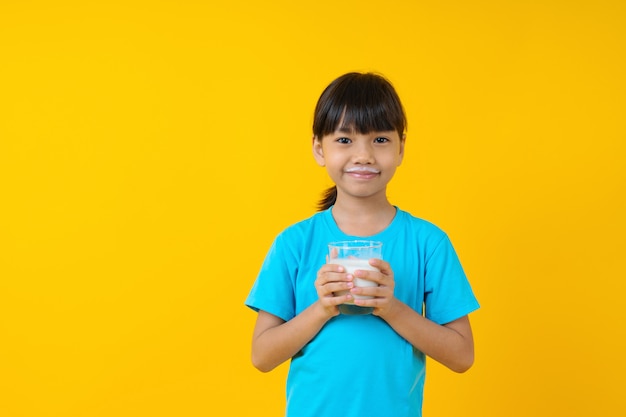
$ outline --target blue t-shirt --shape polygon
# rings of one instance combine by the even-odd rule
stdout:
[[[287,381],[287,417],[421,417],[425,367],[425,356],[399,335],[381,318],[370,314],[362,315],[341,314],[330,319],[317,335],[292,358]],[[436,226],[396,208],[396,214],[391,224],[383,232],[366,238],[383,242],[383,259],[390,263],[395,279],[395,297],[437,324],[445,324],[468,314],[479,306],[452,245],[446,234]],[[340,230],[329,209],[289,227],[277,236],[264,262],[245,303],[256,311],[262,310],[288,321],[315,302],[318,298],[314,283],[319,269],[326,261],[329,242],[364,238],[347,235]]]

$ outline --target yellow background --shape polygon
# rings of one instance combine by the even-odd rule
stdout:
[[[282,415],[286,365],[266,375],[254,370],[249,361],[250,336],[255,314],[242,305],[272,238],[286,226],[312,214],[320,192],[330,184],[324,171],[316,166],[309,150],[313,107],[324,86],[348,70],[376,70],[391,79],[403,99],[409,120],[407,155],[389,190],[390,200],[404,209],[439,225],[450,234],[483,308],[471,316],[476,338],[476,366],[459,376],[429,361],[424,411],[426,416],[624,416],[625,338],[626,133],[626,3],[618,0],[560,1],[242,1],[0,1],[0,415],[4,417]],[[347,386],[344,396],[349,407],[352,394]]]

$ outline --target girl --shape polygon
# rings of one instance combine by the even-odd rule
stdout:
[[[287,382],[287,417],[384,417],[421,416],[426,354],[456,372],[465,372],[473,363],[474,354],[473,339],[468,314],[479,307],[449,238],[439,228],[392,205],[386,197],[386,187],[404,157],[406,119],[402,105],[392,85],[385,78],[374,74],[348,73],[335,80],[324,90],[316,106],[313,125],[313,155],[319,165],[325,167],[335,185],[325,193],[317,214],[288,228],[276,237],[245,304],[258,312],[252,343],[252,362],[259,370],[266,372],[291,359]],[[383,242],[383,259],[369,260],[376,271],[360,270],[347,275],[341,266],[327,263],[328,242],[364,239]],[[363,288],[352,285],[355,277],[373,281],[379,286]],[[372,299],[355,299],[353,295],[369,295]]]

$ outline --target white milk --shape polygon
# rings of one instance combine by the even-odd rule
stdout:
[[[378,271],[378,269],[370,265],[368,260],[364,259],[346,258],[336,259],[330,259],[330,263],[340,265],[344,267],[346,273],[350,274],[354,274],[355,270],[363,270]],[[378,286],[377,283],[354,276],[353,282],[356,287],[371,287]],[[352,294],[355,299],[370,299],[375,297],[370,296],[356,295]],[[348,291],[341,291],[336,293],[338,295],[343,295],[348,293]],[[353,304],[353,302],[348,302],[348,304]]]

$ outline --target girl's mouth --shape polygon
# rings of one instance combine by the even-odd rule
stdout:
[[[377,169],[372,167],[353,167],[345,170],[346,173],[354,177],[359,178],[363,178],[365,179],[372,178],[378,175],[381,172]]]

